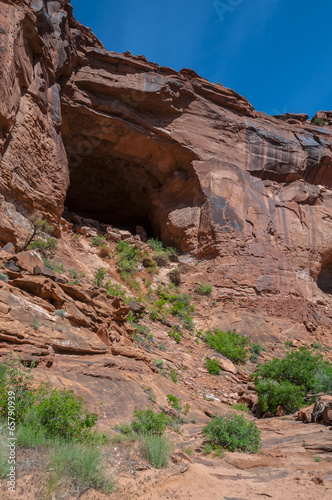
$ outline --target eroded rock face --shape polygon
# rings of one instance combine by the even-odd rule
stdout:
[[[69,183],[68,165],[67,158],[60,132],[61,120],[60,87],[56,80],[62,75],[69,73],[72,66],[77,59],[77,49],[74,41],[77,36],[84,44],[102,46],[90,32],[89,39],[84,33],[89,33],[87,29],[77,30],[75,21],[71,21],[71,9],[67,0],[56,1],[24,0],[19,2],[7,0],[1,2],[0,25],[0,64],[1,70],[0,93],[0,127],[1,195],[0,199],[1,211],[1,242],[11,241],[21,248],[31,232],[31,225],[26,217],[36,211],[58,224],[64,205],[64,200]]]
[[[66,201],[69,209],[81,215],[129,229],[138,225],[161,237],[164,242],[201,257],[218,257],[215,269],[225,288],[252,294],[290,294],[328,305],[330,301],[330,285],[332,254],[332,143],[329,113],[325,113],[326,125],[322,127],[310,122],[305,114],[271,118],[255,111],[248,101],[233,91],[210,83],[188,69],[178,72],[148,62],[144,57],[107,52],[90,31],[77,23],[67,0],[57,2],[42,0],[14,2],[1,0],[0,29],[1,42],[0,61],[3,76],[0,83],[1,108],[0,113],[1,209],[0,239],[3,244],[10,241],[21,249],[32,231],[28,216],[37,211],[54,225],[59,222]]]

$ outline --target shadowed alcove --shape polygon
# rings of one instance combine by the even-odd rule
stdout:
[[[154,208],[151,197],[153,190],[160,188],[160,182],[138,162],[108,156],[100,157],[92,152],[90,157],[80,158],[69,157],[70,186],[67,194],[66,205],[69,211],[74,212],[84,217],[93,219],[122,229],[126,229],[134,233],[138,225],[144,227],[149,236],[158,236],[158,230],[154,226],[153,216]]]
[[[147,112],[139,116],[130,108],[124,112],[119,102],[108,96],[102,105],[95,95],[89,92],[89,96],[99,109],[94,109],[79,103],[71,102],[72,93],[68,91],[68,95],[63,95],[61,135],[67,156],[70,181],[65,204],[70,212],[135,233],[137,226],[143,226],[149,236],[158,237],[166,244],[174,246],[184,251],[189,251],[197,246],[197,234],[199,223],[200,209],[206,200],[193,164],[197,158],[195,153],[159,128],[151,125],[151,114]],[[113,116],[114,112],[123,116]]]
[[[318,286],[324,293],[332,295],[332,258],[325,263],[324,263],[318,276],[317,280],[317,284]]]

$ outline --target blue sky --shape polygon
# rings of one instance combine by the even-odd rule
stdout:
[[[312,116],[318,110],[332,110],[332,41],[331,32],[332,0],[170,0],[161,3],[156,0],[95,0],[72,0],[75,15],[78,20],[91,28],[109,50],[124,52],[128,50],[135,55],[145,55],[148,60],[179,70],[185,67],[193,69],[203,77],[213,82],[218,82],[237,91],[248,99],[257,110],[272,114],[279,114],[287,112],[304,112]]]

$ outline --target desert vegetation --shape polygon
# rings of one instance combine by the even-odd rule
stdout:
[[[298,350],[288,352],[283,359],[273,359],[262,364],[257,368],[254,378],[256,387],[259,397],[258,404],[262,411],[268,411],[275,415],[279,406],[282,406],[287,413],[291,413],[305,405],[307,394],[309,402],[314,400],[316,395],[320,393],[332,394],[332,365],[328,360],[324,360],[321,354],[303,347]]]
[[[207,345],[223,355],[235,363],[245,363],[248,358],[248,348],[249,340],[247,337],[237,334],[235,330],[224,332],[218,329],[213,330],[215,331],[207,331],[203,337],[203,338]]]
[[[213,289],[211,285],[210,284],[206,284],[200,283],[196,285],[195,290],[196,294],[200,295],[207,296],[211,294]]]
[[[21,447],[30,448],[38,447],[44,453],[50,472],[47,483],[44,487],[44,495],[51,497],[63,481],[83,491],[88,486],[107,493],[113,491],[113,479],[108,477],[104,467],[100,445],[106,442],[105,436],[101,435],[94,430],[98,418],[96,414],[90,412],[83,399],[74,395],[71,391],[52,388],[49,384],[42,384],[37,388],[32,388],[34,378],[32,372],[33,365],[29,368],[22,365],[19,359],[13,358],[0,363],[0,418],[2,422],[1,427],[4,441],[4,425],[8,414],[8,394],[15,394],[15,408],[17,445]],[[0,477],[5,477],[8,471],[8,450],[0,445]]]
[[[326,124],[325,120],[323,118],[319,118],[317,117],[313,119],[312,123],[319,126],[325,126]]]
[[[255,453],[260,449],[261,445],[260,431],[255,423],[248,420],[241,415],[229,415],[225,417],[214,417],[202,430],[203,435],[207,437],[212,448],[218,449],[218,447],[221,447],[232,452],[238,450],[247,453]]]

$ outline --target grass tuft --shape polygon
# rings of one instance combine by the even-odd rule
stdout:
[[[149,461],[152,466],[158,469],[162,468],[167,466],[169,462],[171,451],[172,453],[172,444],[168,438],[164,436],[160,436],[151,434],[147,434],[142,441],[142,450],[146,457]]]

